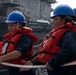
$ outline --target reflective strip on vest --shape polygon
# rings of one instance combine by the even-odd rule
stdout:
[[[2,53],[5,53],[8,45],[8,43],[5,43],[2,49]]]

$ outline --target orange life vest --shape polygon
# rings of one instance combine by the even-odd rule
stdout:
[[[7,54],[15,50],[17,46],[18,42],[19,41],[21,36],[24,35],[25,35],[29,36],[32,40],[32,46],[30,50],[28,51],[30,52],[26,52],[28,53],[24,55],[27,57],[23,58],[20,58],[12,60],[7,61],[7,62],[15,64],[25,64],[21,61],[24,60],[28,60],[30,56],[34,53],[34,48],[33,44],[34,42],[39,40],[39,38],[32,33],[32,29],[28,28],[23,29],[23,30],[20,28],[16,30],[12,35],[8,33],[4,36],[4,41],[0,42],[0,54],[2,55]],[[6,50],[4,52],[3,49],[4,51],[3,47],[7,44]]]
[[[47,62],[53,58],[53,56],[58,54],[61,48],[58,46],[57,45],[59,41],[63,36],[65,33],[66,32],[69,30],[75,32],[76,32],[76,25],[73,25],[69,23],[65,24],[67,25],[62,25],[55,29],[51,31],[49,35],[44,38],[39,49],[39,54],[37,56],[37,60],[42,63],[46,63]]]

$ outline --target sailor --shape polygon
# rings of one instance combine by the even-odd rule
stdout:
[[[7,23],[8,29],[8,33],[4,35],[4,40],[0,42],[0,56],[1,54],[0,59],[0,63],[4,61],[7,62],[14,64],[21,64],[19,65],[23,64],[25,64],[21,61],[26,60],[26,61],[30,59],[29,58],[33,55],[34,51],[34,42],[38,41],[39,39],[39,38],[31,32],[34,30],[25,26],[27,22],[25,16],[19,11],[14,11],[12,12],[8,15],[6,22],[5,20],[6,25]],[[9,75],[35,75],[35,72],[31,69],[28,71],[26,71],[20,72],[19,68],[13,67],[8,67],[9,69]]]
[[[73,8],[73,10],[75,14],[74,20],[76,24],[76,17],[75,19],[76,15],[76,8]]]

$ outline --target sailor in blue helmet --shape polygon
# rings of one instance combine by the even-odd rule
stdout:
[[[72,9],[74,10],[76,16],[76,8]]]
[[[65,4],[63,4],[58,6],[57,6],[53,12],[53,16],[51,16],[51,19],[53,19],[54,29],[46,36],[45,37],[42,42],[40,46],[38,55],[36,56],[35,60],[32,60],[32,62],[30,61],[25,64],[29,65],[28,64],[30,65],[39,64],[37,63],[41,64],[45,64],[46,66],[47,72],[48,70],[48,75],[76,75],[76,64],[72,64],[74,65],[70,64],[69,66],[61,66],[67,63],[71,63],[70,62],[72,63],[76,61],[76,24],[75,26],[73,18],[75,17],[75,15],[73,9],[69,6]],[[28,69],[19,69],[22,71],[23,71]]]
[[[69,6],[64,4],[57,6],[53,12],[53,16],[51,16],[51,19],[53,19],[53,23],[55,28],[55,30],[57,30],[55,33],[59,31],[60,31],[60,34],[66,30],[67,29],[68,29],[65,33],[64,32],[62,36],[56,45],[59,49],[60,47],[58,54],[57,54],[49,61],[48,61],[46,65],[48,72],[49,75],[76,75],[76,64],[72,64],[74,65],[70,64],[69,66],[61,66],[67,63],[71,63],[70,62],[72,63],[76,61],[75,59],[76,59],[76,26],[74,22],[75,16],[74,10]],[[72,31],[72,26],[74,28]],[[75,31],[73,31],[74,29]]]
[[[34,31],[30,28],[26,27],[25,26],[27,22],[25,16],[19,11],[14,11],[12,12],[8,15],[6,22],[5,20],[5,23],[7,23],[8,29],[8,33],[4,35],[4,40],[0,42],[0,55],[1,53],[0,58],[0,63],[4,61],[9,63],[22,65],[25,64],[21,61],[26,60],[27,62],[34,52],[34,45],[33,47],[34,42],[39,40],[39,38],[31,32]],[[9,69],[9,75],[35,75],[35,73],[32,69],[28,71],[26,71],[20,72],[19,68],[13,67],[8,67]]]
[[[76,8],[73,9],[75,14],[74,20],[76,23]]]

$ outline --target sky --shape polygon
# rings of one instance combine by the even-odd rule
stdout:
[[[54,8],[60,4],[67,4],[73,8],[76,8],[76,0],[55,0],[58,2],[56,3],[51,7]]]

